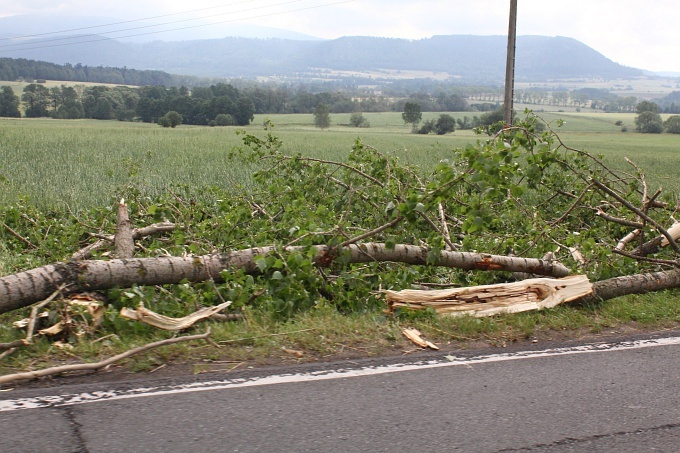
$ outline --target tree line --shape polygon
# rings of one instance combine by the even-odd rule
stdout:
[[[137,86],[150,85],[177,86],[191,84],[201,80],[197,77],[173,75],[163,71],[153,70],[141,70],[100,66],[96,67],[79,64],[65,64],[61,65],[47,62],[24,59],[0,58],[0,80],[12,81],[21,80],[57,80],[90,83],[133,85]]]
[[[479,116],[473,114],[456,120],[446,117],[431,121],[418,128],[418,122],[405,121],[413,125],[414,132],[443,134],[452,132],[453,128],[464,129],[487,126],[498,116],[499,102],[490,102],[494,99],[478,95],[479,102],[473,103],[460,94],[441,91],[435,94],[422,91],[398,99],[377,93],[361,95],[350,91],[325,91],[316,93],[285,85],[244,83],[241,89],[227,83],[220,82],[209,86],[181,87],[153,85],[139,87],[94,85],[62,85],[49,88],[43,83],[32,83],[25,86],[21,95],[16,95],[10,86],[0,86],[0,117],[45,117],[68,119],[86,118],[108,120],[155,122],[165,123],[168,112],[176,112],[181,118],[180,124],[222,126],[250,124],[256,114],[283,113],[316,113],[320,105],[329,113],[350,113],[396,111],[404,112],[417,105],[419,111],[438,112],[480,112]],[[658,113],[680,113],[680,92],[674,92],[656,102],[644,101],[634,104],[633,111],[637,113],[636,130],[643,133],[676,132],[680,119],[675,115],[663,123]],[[579,89],[583,99],[589,98],[594,108],[597,97],[602,102],[611,101],[605,90]],[[611,110],[628,111],[635,97],[625,97]],[[355,116],[356,127],[369,127],[364,117]],[[174,120],[167,124],[175,125],[177,117],[173,115]],[[525,101],[538,99],[522,97]],[[320,118],[322,128],[325,118]]]
[[[22,111],[25,117],[49,117],[61,119],[89,118],[93,119],[131,121],[156,122],[170,111],[178,112],[182,116],[184,124],[203,125],[245,125],[252,121],[254,114],[283,113],[313,113],[318,105],[325,105],[330,113],[401,111],[406,102],[417,102],[426,106],[427,111],[466,111],[471,109],[464,98],[456,94],[430,96],[423,93],[414,94],[407,100],[397,100],[377,95],[355,96],[348,92],[330,91],[314,93],[277,85],[249,86],[239,89],[228,83],[218,83],[205,87],[166,87],[157,85],[138,87],[97,85],[93,86],[76,85],[72,86],[62,85],[49,88],[44,83],[32,83],[25,86],[20,97],[8,86],[3,86],[0,98],[0,116],[19,117]]]
[[[20,99],[9,86],[3,86],[0,92],[0,116],[21,117],[20,102],[23,103],[25,117],[33,118],[42,117],[49,117],[61,119],[76,119],[85,118],[105,120],[116,119],[123,121],[131,121],[156,122],[170,111],[175,111],[182,115],[184,124],[205,125],[215,125],[217,120],[221,120],[223,125],[248,125],[252,120],[255,112],[252,100],[231,85],[219,84],[204,88],[195,88],[191,91],[187,88],[148,86],[137,88],[123,86],[111,87],[101,85],[88,87],[81,85],[46,88],[43,84],[33,83],[25,87]]]

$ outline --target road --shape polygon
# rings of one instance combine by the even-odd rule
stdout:
[[[426,355],[419,358],[307,366],[299,368],[199,376],[191,379],[94,384],[43,389],[19,388],[0,392],[0,450],[4,452],[280,452],[490,452],[513,451],[548,452],[680,452],[680,331],[632,339],[624,342],[538,346],[520,351],[513,348]]]

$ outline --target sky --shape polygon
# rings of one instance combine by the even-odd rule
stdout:
[[[377,36],[410,39],[420,39],[438,35],[462,34],[483,35],[507,35],[510,0],[230,0],[226,1],[196,0],[189,2],[185,0],[0,0],[0,17],[38,13],[60,15],[105,16],[123,20],[133,20],[154,17],[151,21],[165,23],[175,21],[174,28],[193,26],[201,22],[212,22],[216,25],[200,28],[213,29],[217,34],[232,27],[248,24],[292,30],[321,38],[331,39],[343,36]],[[518,0],[517,35],[565,36],[579,40],[614,61],[623,65],[654,71],[680,72],[680,28],[676,25],[680,13],[680,0],[656,0],[646,3],[639,0]],[[61,30],[56,22],[55,28],[45,32]],[[156,39],[163,39],[161,32]]]

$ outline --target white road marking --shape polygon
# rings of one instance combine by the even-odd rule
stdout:
[[[349,369],[324,370],[313,372],[284,374],[261,377],[228,379],[173,385],[168,385],[121,390],[110,390],[60,395],[47,395],[38,397],[0,400],[0,412],[27,409],[46,408],[116,400],[205,391],[258,386],[369,376],[398,372],[477,364],[566,355],[630,350],[663,346],[680,345],[680,337],[664,338],[613,343],[597,343],[571,347],[524,351],[465,357],[446,356],[442,359],[426,361]]]

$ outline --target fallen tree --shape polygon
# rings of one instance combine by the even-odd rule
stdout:
[[[241,160],[257,162],[264,167],[254,175],[254,188],[220,195],[220,200],[205,204],[173,195],[174,202],[126,196],[134,213],[141,214],[131,219],[125,203],[120,202],[116,231],[96,233],[97,243],[81,245],[71,259],[0,277],[0,314],[41,301],[61,286],[71,292],[203,282],[222,283],[232,296],[247,304],[256,285],[267,290],[259,300],[276,305],[286,314],[306,309],[325,299],[344,309],[380,302],[380,289],[405,289],[426,281],[469,286],[508,282],[519,275],[561,277],[576,273],[589,276],[593,292],[575,299],[582,301],[604,300],[628,294],[680,287],[679,230],[673,216],[680,210],[673,197],[658,190],[650,194],[645,174],[631,162],[633,172],[614,171],[594,155],[565,146],[553,131],[536,133],[537,118],[531,117],[524,124],[505,129],[487,141],[455,151],[429,175],[357,142],[346,163],[283,154],[280,143],[270,132],[265,139],[245,134],[244,147],[236,153]],[[4,224],[15,249],[38,254],[41,242],[21,227],[21,215]],[[89,260],[83,260],[109,244],[114,245],[116,260],[104,254]],[[134,225],[146,216],[160,217],[154,226]],[[146,256],[134,258],[136,244]],[[171,237],[159,238],[145,236],[166,233]]]
[[[276,253],[276,247],[260,247],[224,253],[198,256],[75,261],[54,264],[0,278],[0,314],[30,305],[45,298],[61,285],[71,292],[78,292],[107,289],[117,286],[177,284],[184,280],[195,282],[212,280],[221,281],[223,271],[241,269],[250,274],[261,273],[257,265],[257,258]],[[569,275],[569,270],[561,264],[543,260],[460,252],[439,251],[439,258],[433,261],[432,265],[471,270],[488,270],[521,272],[559,277]],[[418,265],[428,265],[429,248],[399,244],[390,249],[383,243],[348,244],[342,251],[342,259],[348,263],[382,262],[386,261]],[[329,246],[310,247],[314,253],[313,262],[322,267],[329,267],[340,253]],[[306,252],[307,247],[287,247],[282,252],[293,253]]]

